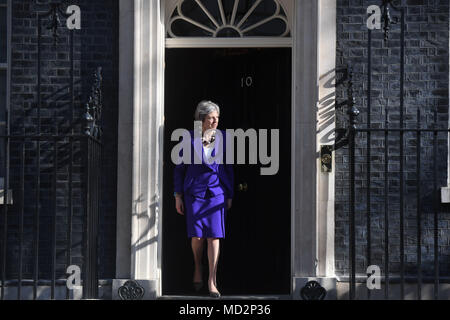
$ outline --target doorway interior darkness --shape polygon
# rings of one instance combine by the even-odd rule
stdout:
[[[162,295],[188,295],[192,293],[191,285],[193,270],[192,252],[186,234],[185,218],[176,213],[173,196],[173,164],[170,157],[171,150],[176,143],[169,140],[174,129],[181,128],[192,129],[194,110],[199,101],[207,99],[216,102],[221,108],[219,129],[280,129],[279,172],[272,176],[260,176],[260,165],[235,165],[235,196],[232,209],[226,215],[226,238],[221,241],[217,283],[222,295],[255,295],[290,294],[291,270],[290,266],[291,250],[291,48],[219,48],[213,49],[166,49],[165,87],[164,158],[164,184],[162,263]],[[206,250],[205,250],[203,271],[206,282],[208,272]]]

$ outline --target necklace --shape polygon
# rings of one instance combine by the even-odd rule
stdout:
[[[208,140],[204,135],[202,138],[202,142],[204,146],[207,146],[211,144],[215,141],[215,131],[210,137]]]

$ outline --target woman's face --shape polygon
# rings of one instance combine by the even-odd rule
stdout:
[[[219,120],[219,116],[217,111],[213,111],[206,116],[203,122],[203,131],[205,131],[211,129],[217,129]]]

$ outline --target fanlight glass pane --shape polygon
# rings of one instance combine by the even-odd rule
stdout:
[[[188,18],[209,28],[213,28],[214,26],[212,22],[208,17],[206,13],[202,9],[194,0],[185,0],[181,5],[181,9],[184,16]],[[210,2],[211,1],[207,1],[206,3]]]
[[[245,32],[245,36],[254,37],[273,36],[275,37],[281,34],[285,31],[286,27],[286,26],[285,22],[279,19],[274,19],[270,21],[247,32]],[[290,36],[290,33],[288,33],[287,36]]]
[[[172,15],[167,27],[169,37],[260,37],[269,36],[272,37],[290,37],[289,23],[286,15],[280,3],[276,0],[180,0],[177,5]]]
[[[184,20],[175,20],[172,24],[172,30],[176,35],[183,34],[183,36],[188,37],[211,37],[212,35],[211,33],[206,31],[203,29]]]
[[[240,1],[240,5],[237,11],[237,16],[236,20],[240,22],[254,5],[256,6],[248,17],[244,21],[242,25],[242,30],[257,23],[275,14],[277,7],[276,3],[273,0],[267,1],[250,0],[252,1]]]

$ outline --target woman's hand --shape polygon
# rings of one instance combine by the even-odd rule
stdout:
[[[227,210],[229,210],[232,206],[232,199],[227,199]]]
[[[184,215],[184,205],[182,197],[177,195],[175,198],[176,202],[176,209],[177,211],[180,215]]]

